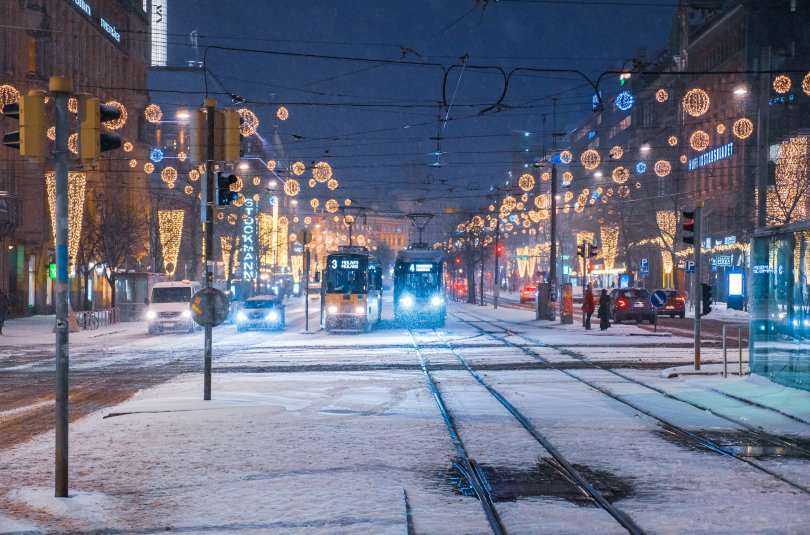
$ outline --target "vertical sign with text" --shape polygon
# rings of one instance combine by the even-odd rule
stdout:
[[[256,210],[256,203],[251,199],[246,199],[244,205],[244,216],[242,219],[242,234],[241,238],[243,255],[242,254],[243,279],[255,279],[256,275],[256,267],[255,244],[254,240],[256,224],[255,212]]]

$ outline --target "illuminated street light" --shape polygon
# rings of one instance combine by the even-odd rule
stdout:
[[[245,162],[241,162],[239,165],[239,169],[242,170],[248,170],[250,167],[249,163]]]
[[[734,89],[733,93],[736,95],[745,95],[749,92],[745,86],[738,86],[738,87]]]
[[[190,117],[190,113],[186,110],[181,110],[177,112],[176,117],[181,120],[188,120]]]

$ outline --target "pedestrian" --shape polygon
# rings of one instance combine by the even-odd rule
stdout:
[[[0,292],[0,335],[2,335],[2,329],[6,318],[8,314],[8,308],[9,304],[7,296],[4,293]]]
[[[600,320],[600,330],[604,331],[605,330],[610,327],[609,317],[610,311],[610,297],[609,297],[606,289],[603,289],[600,296],[599,301],[599,308],[597,314]]]
[[[586,288],[583,300],[582,308],[583,314],[583,323],[586,330],[591,330],[591,317],[595,309],[595,306],[592,288],[591,284],[589,283]]]

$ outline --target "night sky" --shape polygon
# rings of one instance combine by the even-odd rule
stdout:
[[[436,152],[443,73],[439,66],[401,64],[408,62],[460,65],[467,56],[467,65],[497,66],[508,72],[517,67],[579,69],[594,79],[603,71],[618,68],[645,46],[650,55],[667,44],[676,1],[608,1],[604,2],[521,0],[494,2],[423,0],[409,2],[385,0],[277,2],[256,1],[226,2],[175,0],[169,2],[169,63],[178,67],[196,58],[188,34],[197,29],[200,60],[207,45],[287,53],[380,59],[381,63],[210,49],[206,65],[216,78],[208,76],[208,89],[221,105],[231,104],[224,92],[239,95],[260,118],[259,134],[270,141],[276,125],[290,161],[301,160],[308,165],[326,159],[332,166],[342,192],[348,187],[355,202],[390,210],[408,210],[407,201],[447,198],[447,206],[482,206],[488,185],[509,179],[513,151],[529,149],[534,156],[542,155],[543,114],[547,114],[546,146],[551,147],[552,98],[557,98],[557,131],[570,130],[590,113],[592,92],[583,79],[573,74],[530,73],[512,76],[502,108],[479,116],[480,111],[496,103],[504,87],[498,71],[454,68],[447,80],[446,97],[451,109],[442,108],[442,116],[450,118],[441,132],[441,168],[427,166],[437,158],[426,153]],[[201,105],[205,89],[202,74],[150,73],[151,98],[169,112],[174,105]],[[280,122],[274,115],[279,105],[289,108],[290,119]],[[611,78],[603,88],[608,95],[617,82]],[[188,94],[162,93],[160,89],[179,89]],[[380,204],[395,195],[398,204]]]

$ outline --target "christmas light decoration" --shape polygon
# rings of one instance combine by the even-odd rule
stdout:
[[[525,203],[526,202],[528,201],[528,196],[527,194],[523,194],[522,196],[521,194],[521,201]]]
[[[726,128],[724,124],[718,124],[716,128],[716,132],[719,134],[723,134],[725,132]]]
[[[147,162],[144,166],[144,172],[148,174],[150,174],[154,171],[155,167],[154,166],[151,162]]]
[[[809,96],[810,96],[810,71],[804,78],[801,85],[802,86],[802,90]]]
[[[677,218],[675,213],[671,211],[656,211],[656,219],[663,242],[661,251],[663,268],[665,273],[671,273],[674,264],[671,251],[673,246],[677,225]]]
[[[697,130],[691,134],[690,139],[690,144],[693,149],[699,152],[705,150],[708,146],[710,139],[708,134],[704,131],[700,130]]]
[[[191,169],[188,174],[191,181],[195,181],[199,180],[200,176],[200,172],[195,169]]]
[[[252,179],[253,186],[259,186],[261,182],[261,178],[257,176]]]
[[[52,126],[46,130],[46,134],[47,138],[54,142],[55,138],[55,128],[56,127]]]
[[[129,165],[131,168],[135,168],[136,167],[138,162],[137,161],[136,159],[132,159],[129,161]]]
[[[227,218],[227,222],[232,225],[235,225],[238,219],[236,214],[228,214]]]
[[[335,190],[338,186],[338,181],[335,179],[330,179],[327,184],[328,189],[333,190]]]
[[[678,143],[678,139],[677,137],[673,135],[668,138],[668,141],[669,145],[673,147],[677,145]]]
[[[510,211],[514,210],[517,204],[517,202],[515,198],[511,196],[506,196],[503,201],[502,208],[503,209]]]
[[[277,165],[275,160],[269,160],[266,165],[269,170],[273,170],[276,168],[276,164]]]
[[[610,154],[613,159],[618,159],[622,157],[623,153],[623,150],[619,145],[615,146],[610,150]]]
[[[696,117],[703,115],[708,111],[710,104],[710,99],[708,94],[703,89],[695,88],[687,92],[683,99],[682,104],[685,111],[691,116]]]
[[[132,143],[127,141],[123,144],[123,148],[125,152],[130,152],[132,151],[134,147]]]
[[[630,190],[628,186],[620,186],[617,191],[619,196],[622,197],[626,197],[630,194]]]
[[[332,178],[332,168],[327,162],[321,161],[316,164],[312,171],[313,178],[318,182],[323,183],[327,181]]]
[[[733,134],[737,137],[741,139],[746,139],[753,133],[754,129],[754,125],[748,118],[742,118],[734,122],[732,129]]]
[[[642,162],[638,162],[635,167],[637,173],[639,174],[643,174],[647,171],[647,167],[646,163]]]
[[[564,172],[562,176],[562,185],[564,186],[568,186],[572,183],[573,179],[573,174],[570,172]]]
[[[657,102],[662,103],[667,101],[669,97],[669,95],[667,91],[666,90],[662,88],[657,91],[655,95]]]
[[[516,207],[517,210],[519,211],[523,210],[524,206],[525,205],[521,202],[517,202]]]
[[[654,167],[654,171],[656,175],[663,178],[669,174],[671,170],[671,165],[668,161],[664,160],[660,160],[656,162]]]
[[[344,200],[344,205],[347,206],[351,205],[352,203],[351,199],[348,198]]]
[[[237,110],[241,119],[240,124],[240,134],[245,137],[255,134],[259,125],[259,120],[255,113],[246,108],[241,108]]]
[[[164,154],[163,153],[160,149],[156,148],[154,148],[150,153],[150,160],[155,163],[159,163],[164,158]]]
[[[169,182],[167,185],[168,188],[170,189],[174,189],[175,187],[175,182]]]
[[[161,178],[164,182],[169,183],[174,182],[177,178],[178,175],[176,170],[170,166],[163,169],[161,173]]]
[[[539,209],[547,209],[550,204],[549,200],[550,196],[550,193],[544,193],[546,194],[539,195],[535,197],[534,202],[535,206]]]
[[[310,225],[312,221],[312,218],[308,216],[304,218],[304,221],[305,225]]]
[[[68,141],[68,148],[70,152],[74,154],[78,154],[78,133],[74,133],[69,136]]]
[[[628,180],[629,176],[629,171],[625,168],[620,166],[614,169],[612,173],[612,177],[614,182],[618,184],[623,184]]]
[[[773,81],[773,88],[776,93],[782,94],[787,93],[790,89],[792,84],[791,80],[789,76],[783,74],[783,75],[777,75]]]
[[[276,113],[277,118],[283,121],[288,119],[289,115],[288,109],[286,107],[280,106],[282,107],[279,107]]]
[[[18,102],[19,98],[19,93],[17,89],[10,85],[5,84],[0,86],[0,110],[4,106],[11,103]]]
[[[566,191],[564,195],[564,202],[570,202],[573,198],[573,192],[569,190],[570,191]]]
[[[294,173],[294,174],[299,176],[305,172],[306,168],[306,166],[301,161],[297,161],[292,165],[292,169]]]
[[[560,159],[561,163],[566,164],[570,164],[570,161],[571,163],[573,157],[571,152],[567,150],[563,150],[560,154]]]
[[[69,172],[68,177],[68,253],[70,261],[69,271],[73,274],[80,240],[83,221],[86,187],[86,175],[82,173]],[[55,206],[55,176],[54,172],[47,172],[46,177],[46,185],[51,219],[52,231],[55,244],[56,211]]]
[[[543,181],[547,181],[550,180],[550,173],[546,172],[542,173],[541,177]]]
[[[187,184],[184,188],[184,192],[189,195],[193,193],[194,190],[192,186],[188,185]]]
[[[186,153],[182,151],[181,151],[177,154],[177,158],[182,162],[186,161],[186,160],[188,157]]]
[[[635,186],[637,190],[638,189],[641,189],[642,185],[641,182],[636,182]]]
[[[330,213],[333,213],[337,211],[339,207],[339,205],[337,201],[333,199],[330,199],[326,202],[325,207],[326,211]]]
[[[319,201],[317,198],[313,198],[312,200],[311,198],[310,204],[313,209],[313,210],[317,209],[319,205]]]
[[[688,159],[686,155],[681,155],[679,159],[679,161],[683,164],[687,163]]]
[[[615,103],[616,108],[622,111],[627,111],[631,109],[634,103],[634,98],[629,91],[622,91],[616,96]]]
[[[770,187],[767,199],[767,211],[770,224],[781,224],[807,219],[807,207],[808,195],[807,186],[808,176],[810,139],[806,135],[792,138],[782,143],[776,162],[775,175],[775,185]]]
[[[618,242],[619,230],[619,226],[600,226],[601,246],[601,255],[604,261],[604,269],[609,270],[613,269],[618,250],[617,246]]]
[[[300,191],[300,185],[297,180],[293,179],[288,179],[284,185],[284,192],[289,196],[296,196]]]
[[[78,101],[75,97],[70,97],[68,100],[68,110],[70,113],[77,114],[78,112]]]
[[[520,176],[518,183],[519,187],[524,191],[529,191],[534,188],[535,184],[535,178],[530,174],[527,173]]]
[[[160,121],[162,117],[162,111],[160,107],[156,104],[151,104],[146,107],[144,111],[144,115],[147,121],[151,123],[156,123]]]
[[[598,152],[593,149],[588,149],[582,153],[580,159],[583,166],[588,170],[592,170],[596,168],[600,163],[601,159]]]
[[[125,125],[127,118],[127,114],[126,109],[122,103],[112,100],[105,103],[106,105],[113,106],[117,107],[120,111],[120,118],[102,123],[106,127],[110,129],[115,130],[119,129]]]
[[[243,206],[245,202],[245,198],[244,194],[240,192],[240,193],[237,194],[237,198],[232,201],[232,204],[237,207],[241,207]]]

